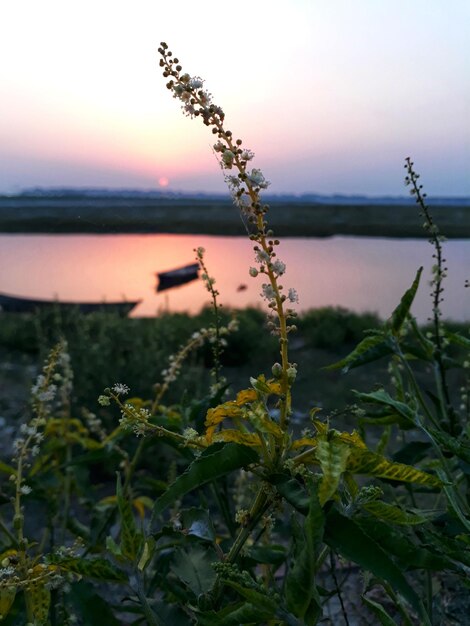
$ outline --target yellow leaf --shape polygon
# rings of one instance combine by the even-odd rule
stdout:
[[[302,437],[296,440],[292,443],[291,448],[293,450],[295,450],[299,448],[306,447],[310,446],[315,448],[318,442],[317,438]]]
[[[390,461],[381,455],[372,452],[366,449],[355,448],[349,458],[347,466],[348,471],[358,474],[365,474],[397,481],[423,484],[435,487],[441,487],[442,483],[439,478],[410,466],[403,464]]]
[[[244,445],[251,446],[260,446],[260,439],[258,434],[254,433],[243,433],[237,430],[233,429],[226,429],[214,435],[214,441],[219,441],[240,443]]]
[[[235,403],[240,406],[257,400],[257,393],[255,389],[245,389],[238,392],[237,397]]]
[[[318,433],[321,434],[325,435],[328,431],[328,426],[327,424],[316,419],[313,419],[312,422]]]
[[[323,474],[319,487],[318,494],[320,505],[323,506],[327,501],[333,497],[338,487],[341,476],[346,469],[348,457],[351,453],[351,448],[346,444],[336,440],[327,441],[326,437],[318,440],[316,452],[316,457],[320,464]]]
[[[373,515],[381,520],[394,524],[403,525],[417,525],[422,524],[428,521],[427,517],[405,511],[398,507],[382,501],[372,501],[364,504],[363,508]]]
[[[216,407],[208,410],[205,421],[206,431],[206,438],[209,444],[212,442],[214,432],[218,424],[220,424],[225,418],[238,418],[243,417],[243,411],[234,401],[230,401]]]
[[[259,403],[252,407],[252,410],[247,412],[247,416],[248,420],[256,430],[265,433],[270,434],[279,439],[283,437],[284,433],[278,424],[269,417],[263,404]]]
[[[35,626],[45,626],[47,622],[48,618],[51,595],[49,590],[43,583],[32,583],[24,591],[28,620]]]
[[[0,590],[0,621],[4,619],[9,614],[10,610],[15,598],[16,594],[16,587],[2,587]]]

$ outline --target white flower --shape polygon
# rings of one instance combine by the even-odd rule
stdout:
[[[47,387],[47,388],[36,394],[36,396],[39,401],[44,403],[49,402],[53,400],[55,396],[57,388],[56,385],[52,384]]]
[[[98,403],[102,406],[109,406],[110,404],[110,399],[108,396],[104,395],[100,395],[98,398]]]
[[[195,440],[199,435],[197,431],[193,428],[189,427],[185,429],[184,430],[182,434],[185,439],[189,441],[191,440]]]
[[[294,288],[290,288],[288,292],[288,300],[293,303],[298,303],[299,301],[298,295],[296,290]]]
[[[0,568],[0,577],[4,578],[7,577],[13,576],[15,574],[15,570],[14,567],[10,566],[8,566]]]
[[[263,284],[262,287],[262,293],[261,295],[265,298],[270,301],[274,299],[275,297],[275,292],[272,286],[268,284]]]
[[[260,263],[267,262],[270,260],[270,257],[268,253],[263,250],[258,250],[256,253],[256,258]]]
[[[125,395],[129,392],[129,388],[127,385],[120,383],[116,383],[112,388],[113,391],[118,395]]]
[[[198,89],[202,87],[203,85],[203,80],[199,77],[194,77],[190,78],[188,83],[191,88],[194,89]]]
[[[253,159],[255,155],[254,154],[251,150],[246,149],[242,151],[241,155],[240,155],[242,160],[248,161]]]
[[[273,264],[273,270],[279,275],[280,275],[284,274],[286,267],[286,266],[281,260],[277,259]]]
[[[219,140],[213,146],[214,151],[217,152],[223,152],[226,148],[225,144],[223,143]]]
[[[258,271],[256,268],[250,266],[249,271],[250,276],[255,277],[257,276],[259,272]]]
[[[22,485],[20,488],[20,490],[21,494],[26,495],[30,494],[32,490],[30,486],[26,485]]]
[[[251,172],[247,173],[247,179],[253,184],[258,187],[263,188],[267,188],[270,183],[265,178],[261,170],[254,168]]]

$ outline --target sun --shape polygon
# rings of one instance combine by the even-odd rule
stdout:
[[[163,176],[158,179],[159,186],[164,188],[168,186],[169,184],[169,180],[167,177]]]

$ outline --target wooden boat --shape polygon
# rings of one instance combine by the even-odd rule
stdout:
[[[173,270],[157,273],[158,283],[156,290],[158,292],[183,285],[194,280],[198,279],[199,263],[195,262]]]
[[[75,309],[84,314],[88,314],[100,311],[112,313],[124,317],[128,315],[132,309],[139,304],[142,300],[132,301],[96,302],[70,302],[55,300],[48,300],[24,298],[0,293],[0,311],[12,313],[24,313],[33,312],[47,308],[58,308],[62,310],[69,309]]]

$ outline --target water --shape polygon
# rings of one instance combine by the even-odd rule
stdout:
[[[206,259],[210,274],[216,277],[221,303],[236,307],[259,304],[262,279],[252,279],[248,273],[249,266],[254,264],[251,243],[245,238],[184,235],[0,235],[0,292],[29,297],[78,301],[143,299],[134,314],[140,316],[152,316],[163,310],[197,312],[208,300],[208,294],[199,281],[159,294],[155,292],[156,280],[155,273],[176,268],[194,261],[194,247],[203,246],[206,250]],[[300,296],[299,310],[329,305],[346,307],[356,311],[374,311],[387,318],[411,283],[419,266],[425,266],[421,289],[412,312],[423,322],[429,317],[431,309],[429,281],[433,249],[426,240],[411,240],[335,237],[330,239],[284,239],[278,250],[279,258],[285,262],[288,269],[283,282],[286,288],[295,286]],[[445,284],[444,316],[455,320],[470,321],[470,289],[464,289],[465,280],[470,277],[470,242],[466,240],[452,240],[444,243],[449,276]]]

